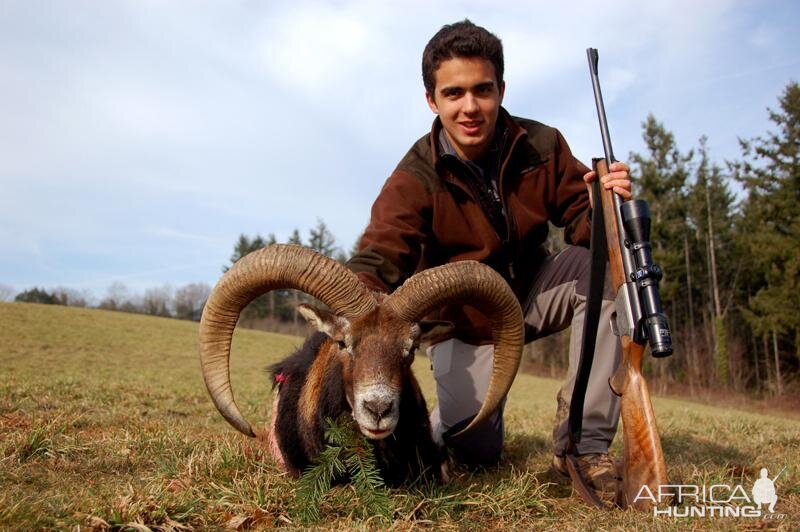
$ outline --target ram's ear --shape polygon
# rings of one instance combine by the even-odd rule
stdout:
[[[345,318],[335,315],[329,311],[306,304],[299,304],[297,308],[298,312],[313,326],[319,331],[324,333],[333,338],[338,339],[342,337],[349,325],[349,321]]]

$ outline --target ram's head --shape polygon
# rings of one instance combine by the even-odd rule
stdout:
[[[313,296],[329,307],[330,311],[306,305],[300,307],[300,312],[334,343],[335,351],[331,356],[341,357],[346,369],[343,373],[348,400],[362,432],[372,439],[383,438],[393,431],[397,421],[403,371],[407,371],[422,330],[421,319],[443,305],[468,304],[480,310],[492,321],[495,349],[493,370],[488,392],[481,408],[466,430],[479,423],[495,410],[510,388],[519,364],[523,335],[521,309],[508,285],[489,267],[473,261],[462,261],[426,270],[415,275],[389,296],[373,293],[355,275],[336,261],[301,246],[273,245],[250,254],[239,261],[225,274],[214,289],[205,307],[200,328],[200,350],[204,379],[215,406],[229,423],[244,434],[253,436],[254,432],[236,406],[230,384],[229,363],[232,334],[242,309],[254,298],[273,289],[294,288]]]

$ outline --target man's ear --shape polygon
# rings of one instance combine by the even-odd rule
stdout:
[[[336,315],[326,310],[320,309],[314,306],[306,304],[299,304],[297,308],[298,312],[313,326],[319,331],[324,333],[333,338],[335,336],[342,336],[345,329],[349,327],[349,321],[345,318]]]
[[[429,107],[434,114],[439,114],[438,107],[435,101],[435,99],[434,95],[430,92],[426,91],[425,96]]]
[[[419,329],[419,335],[417,339],[418,343],[423,343],[427,342],[434,343],[439,339],[445,338],[452,334],[452,333],[455,328],[453,322],[438,320],[423,320],[418,323]]]
[[[505,90],[505,81],[500,82],[499,91],[500,104],[502,104],[503,99]]]

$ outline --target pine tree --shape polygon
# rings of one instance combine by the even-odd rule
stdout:
[[[256,234],[252,239],[245,234],[241,234],[234,246],[234,251],[230,258],[230,265],[223,265],[223,272],[226,272],[239,260],[250,253],[271,244],[275,243],[275,239],[274,235],[270,234],[268,239],[264,239],[260,234]],[[274,316],[274,299],[270,299],[270,294],[256,297],[243,311],[242,314],[243,319],[248,319],[263,318],[269,315]]]
[[[44,289],[40,289],[37,287],[26,290],[16,295],[14,300],[17,302],[37,303],[44,304],[61,304],[56,296],[52,293],[48,292]]]
[[[317,225],[309,231],[308,247],[313,249],[322,254],[333,257],[338,248],[335,244],[335,238],[331,232],[328,229],[324,221],[318,218],[317,221]]]
[[[689,200],[690,223],[695,229],[697,246],[702,248],[702,260],[697,262],[705,265],[705,276],[709,282],[703,298],[710,326],[710,344],[714,357],[717,383],[727,387],[731,381],[731,362],[728,350],[726,315],[732,296],[737,268],[731,250],[734,198],[727,184],[727,178],[719,166],[710,162],[706,137],[701,137],[699,149],[700,160],[695,173],[695,181],[690,189]]]
[[[685,316],[687,302],[684,292],[688,277],[686,270],[685,235],[687,230],[686,209],[686,185],[693,153],[682,154],[677,147],[673,135],[650,114],[643,124],[643,139],[647,147],[647,155],[634,153],[630,155],[632,166],[631,174],[637,187],[636,196],[649,202],[651,217],[651,232],[650,239],[653,250],[654,260],[663,268],[664,276],[660,286],[663,305],[676,337],[680,337],[691,326]],[[683,360],[678,356],[657,365],[661,378],[665,376],[669,365],[674,365],[679,361],[690,367],[689,361]]]
[[[290,299],[290,309],[289,313],[295,330],[297,330],[300,319],[299,313],[297,309],[302,300],[304,299],[303,294],[296,290],[288,290],[288,296]],[[288,241],[289,244],[300,245],[304,245],[298,229],[296,227]]]
[[[234,251],[230,258],[230,265],[223,265],[223,272],[227,272],[233,264],[248,254],[262,248],[267,245],[265,240],[261,235],[257,234],[251,240],[246,234],[240,234],[239,238],[234,246]]]

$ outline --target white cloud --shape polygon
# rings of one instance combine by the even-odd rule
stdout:
[[[340,90],[340,84],[357,84],[356,74],[367,64],[369,53],[365,51],[376,46],[376,36],[367,29],[369,21],[353,12],[352,8],[336,6],[332,4],[293,4],[288,10],[266,17],[260,47],[265,67],[277,82],[312,96],[316,96]]]
[[[184,108],[183,101],[156,87],[146,86],[132,86],[127,80],[124,85],[116,86],[105,85],[93,94],[93,107],[105,115],[109,127],[114,129],[121,138],[156,140],[173,142],[191,135],[198,127],[195,114]]]
[[[613,66],[604,71],[603,85],[604,97],[611,103],[624,96],[636,82],[636,76],[635,72],[629,69],[614,67]]]

